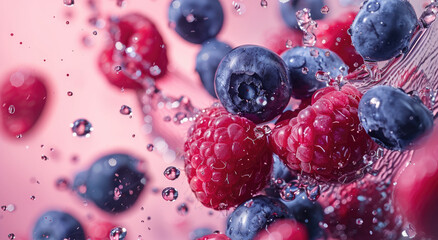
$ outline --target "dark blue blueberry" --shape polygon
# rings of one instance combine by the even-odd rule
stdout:
[[[357,51],[365,60],[374,61],[382,61],[390,59],[408,50],[410,40],[417,25],[417,18],[413,6],[406,0],[369,0],[364,2],[351,27],[350,32],[352,36],[352,43]]]
[[[325,233],[323,229],[319,225],[320,222],[323,222],[324,218],[324,213],[322,208],[320,204],[316,201],[310,201],[307,196],[303,191],[295,199],[291,201],[283,201],[297,221],[306,225],[309,235],[309,240],[320,239],[325,237]]]
[[[217,70],[215,78],[215,86],[217,95],[224,107],[231,113],[238,114],[251,120],[256,123],[261,123],[271,120],[280,114],[287,105],[290,99],[290,83],[287,74],[287,68],[283,61],[278,55],[267,49],[262,47],[250,45],[246,45],[235,48],[223,58]]]
[[[364,128],[374,141],[385,148],[392,150],[404,150],[415,144],[415,141],[433,129],[433,117],[431,111],[416,97],[412,97],[401,90],[390,86],[375,86],[366,92],[361,99],[358,110],[360,120]]]
[[[197,56],[196,61],[196,69],[205,88],[210,94],[212,96],[216,98],[216,93],[214,87],[214,79],[217,68],[220,62],[232,49],[229,45],[223,42],[214,39],[204,42],[201,49]]]
[[[37,221],[35,225],[33,230],[32,235],[33,240],[60,240],[64,239],[77,240],[86,240],[85,236],[84,231],[80,223],[74,217],[67,213],[59,211],[48,211],[41,215],[41,216]]]
[[[330,77],[334,79],[338,76],[348,74],[348,67],[337,54],[327,49],[322,49],[314,47],[295,47],[288,50],[281,55],[288,68],[290,83],[291,81],[292,92],[292,96],[297,99],[305,99],[311,97],[314,92],[319,89],[327,86],[328,81],[320,81],[323,79],[317,79],[316,75],[318,71],[322,72],[329,73]]]
[[[291,28],[297,28],[298,30],[298,25],[296,16],[296,12],[305,8],[310,9],[311,16],[313,20],[321,19],[325,16],[321,12],[321,10],[324,6],[324,0],[287,0],[285,1],[280,1],[280,8],[282,17],[286,24]]]
[[[280,179],[285,183],[287,183],[291,181],[296,179],[296,175],[291,173],[291,172],[285,164],[280,160],[278,156],[274,154],[274,158],[273,169],[271,175],[271,180],[270,184],[265,190],[266,195],[279,198],[280,196],[279,192],[281,191],[280,186],[274,182]]]
[[[265,196],[257,196],[238,206],[229,217],[227,223],[226,235],[234,240],[250,240],[254,238],[259,231],[266,228],[270,224],[278,219],[293,218],[286,206],[279,200]]]
[[[200,44],[216,36],[220,31],[222,27],[224,18],[222,6],[218,0],[172,0],[169,9],[169,23],[182,38],[189,42],[193,43]]]
[[[82,196],[92,201],[101,209],[110,213],[117,213],[122,212],[128,209],[134,204],[141,193],[146,183],[146,178],[144,174],[137,169],[140,162],[136,159],[126,154],[111,154],[101,158],[94,163],[92,165],[88,171],[79,173],[76,177],[74,182],[75,190]],[[80,185],[85,185],[85,192],[81,193]]]

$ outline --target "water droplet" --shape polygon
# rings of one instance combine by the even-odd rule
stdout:
[[[6,210],[9,212],[13,212],[15,209],[15,205],[13,204],[9,204],[8,206],[7,204]]]
[[[232,4],[232,5],[234,9],[235,14],[239,15],[243,15],[246,11],[246,5],[241,2],[237,1],[233,1]]]
[[[356,221],[357,226],[358,225],[362,225],[363,224],[363,220],[361,218],[357,218]]]
[[[438,5],[437,3],[433,3],[429,5],[428,5],[425,10],[422,14],[420,18],[420,20],[425,28],[429,27],[436,19],[436,16],[438,12]]]
[[[303,37],[303,45],[310,47],[315,45],[316,43],[316,35],[312,33],[305,33]]]
[[[380,3],[377,1],[370,1],[367,6],[367,9],[366,9],[368,12],[373,13],[378,10],[379,10],[380,6]]]
[[[186,17],[186,21],[189,23],[191,23],[195,21],[196,19],[194,15],[192,14],[188,14]]]
[[[329,12],[329,7],[326,5],[321,8],[321,13],[324,14],[328,14]]]
[[[290,201],[294,200],[296,195],[295,194],[299,193],[299,189],[294,185],[290,183],[288,183],[281,189],[280,193],[280,197],[284,200],[286,201]]]
[[[316,80],[320,81],[321,82],[328,82],[330,81],[330,77],[329,73],[322,71],[317,71],[315,74]]]
[[[117,74],[122,70],[122,67],[120,66],[116,66],[115,65],[114,70]]]
[[[68,21],[66,21],[66,25],[69,25],[71,23]]]
[[[91,124],[88,120],[84,119],[79,119],[72,123],[71,125],[73,136],[75,136],[84,137],[82,136],[89,137],[91,132],[92,130],[93,132],[93,128]]]
[[[307,67],[303,67],[302,70],[303,75],[304,74],[308,74],[309,70]]]
[[[93,31],[93,35],[97,35],[97,31]]]
[[[171,121],[171,117],[170,116],[166,116],[162,119],[166,122],[170,122]]]
[[[306,194],[309,200],[314,201],[315,201],[320,197],[321,193],[320,186],[318,185],[312,186],[310,185],[306,187]]]
[[[64,5],[65,5],[70,7],[74,5],[74,0],[63,0]]]
[[[249,200],[248,201],[244,203],[244,205],[246,208],[250,208],[254,203],[255,202],[251,199]]]
[[[166,168],[163,174],[164,174],[165,177],[170,180],[174,180],[178,178],[180,174],[180,170],[173,166],[170,166]]]
[[[264,8],[265,8],[269,5],[268,4],[267,0],[261,0],[261,1],[260,5]]]
[[[126,228],[120,227],[116,227],[112,229],[109,236],[110,238],[110,240],[124,240],[127,234],[127,232]]]
[[[45,161],[47,161],[49,158],[45,155],[41,155],[41,159]]]
[[[70,184],[68,180],[65,178],[59,178],[58,180],[57,178],[55,185],[58,190],[65,190],[69,188],[70,188]]]
[[[161,72],[161,70],[159,66],[157,65],[153,65],[155,66],[150,67],[149,71],[152,76],[158,76]]]
[[[15,112],[15,106],[14,105],[10,105],[8,109],[8,113],[10,114],[14,114]]]
[[[10,233],[9,235],[8,233],[8,239],[12,240],[15,239],[15,234],[14,233]]]
[[[1,209],[4,211],[6,211],[7,207],[4,205],[0,207],[2,208]]]
[[[256,98],[256,103],[262,106],[266,106],[268,102],[266,97],[264,96],[260,96]]]
[[[184,203],[180,204],[177,208],[177,212],[181,215],[183,216],[187,215],[189,210],[187,205]]]
[[[148,144],[147,146],[147,150],[151,152],[154,150],[154,145],[152,144]]]
[[[120,109],[120,113],[123,115],[130,115],[132,114],[132,110],[129,106],[125,105],[122,105]]]
[[[285,44],[286,48],[290,49],[291,48],[293,47],[293,43],[292,40],[288,39],[288,41],[287,39]]]
[[[114,195],[113,199],[116,201],[119,200],[122,195],[122,193],[119,188],[120,187],[115,187],[114,191]]]
[[[68,91],[67,94],[69,96],[73,96],[73,92],[72,91]]]
[[[310,55],[313,57],[318,57],[319,55],[319,51],[315,48],[314,48],[310,50]]]
[[[163,199],[167,201],[175,201],[178,197],[178,192],[175,188],[171,187],[165,187],[167,188],[163,189],[162,194]]]
[[[36,198],[33,194],[30,198],[31,200],[35,200]]]
[[[126,1],[124,0],[117,0],[116,4],[117,4],[118,7],[124,7],[126,5]]]
[[[409,237],[407,238],[411,239],[415,238],[416,234],[416,232],[412,225],[410,224],[408,224],[402,232],[402,236],[405,237]]]

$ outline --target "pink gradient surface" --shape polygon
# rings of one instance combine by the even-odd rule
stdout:
[[[0,5],[0,79],[4,79],[12,71],[19,68],[32,68],[45,77],[48,90],[48,101],[42,116],[32,130],[19,139],[12,138],[0,131],[0,205],[15,205],[14,212],[0,211],[0,239],[6,239],[9,233],[14,233],[18,240],[31,238],[31,232],[36,218],[46,210],[57,209],[68,211],[79,220],[86,230],[97,222],[106,221],[125,227],[128,231],[127,239],[137,239],[140,234],[143,239],[188,239],[190,231],[199,227],[209,227],[223,232],[227,212],[216,212],[209,214],[209,210],[196,201],[188,186],[181,161],[166,162],[157,151],[149,152],[145,147],[154,141],[153,137],[142,132],[143,116],[136,94],[131,90],[122,91],[110,85],[97,67],[97,59],[108,38],[105,29],[99,29],[90,25],[87,20],[96,13],[90,9],[86,0],[77,0],[72,8],[65,6],[62,0],[40,1],[18,0],[11,1],[1,0]],[[55,186],[56,179],[66,176],[71,182],[76,173],[87,168],[98,158],[105,154],[119,151],[132,154],[147,163],[147,174],[151,180],[134,206],[127,212],[116,215],[109,215],[96,208],[90,201],[87,205],[74,193],[68,190],[60,191]],[[116,7],[116,0],[96,0],[100,18],[104,20],[111,15],[121,15],[137,11],[153,20],[162,34],[169,50],[170,68],[186,77],[191,83],[174,85],[169,82],[177,81],[172,73],[158,85],[172,95],[189,94],[196,106],[205,107],[215,102],[203,89],[195,72],[195,58],[200,46],[187,43],[168,27],[167,10],[170,0],[127,0],[125,8]],[[240,16],[234,12],[232,0],[221,0],[226,15],[224,26],[218,38],[229,43],[234,47],[243,44],[265,44],[271,33],[277,33],[286,27],[280,18],[277,0],[268,0],[268,8],[262,8],[258,0],[237,1],[245,5],[246,11]],[[69,125],[78,118],[86,118],[93,124],[94,130],[89,138],[73,137]],[[175,187],[179,192],[179,198],[173,202],[163,201],[160,190],[169,186]],[[176,181],[169,181],[163,175],[164,169],[171,165],[181,168],[181,175]],[[331,10],[327,17],[334,18],[348,9],[340,10],[336,1],[332,0],[327,3]],[[133,118],[122,115],[118,112],[121,105],[127,105],[133,108]],[[189,211],[186,216],[179,215],[176,209],[180,203],[188,203]],[[412,1],[419,15],[423,1]],[[82,41],[84,37],[89,39],[91,46],[85,46]],[[45,162],[40,155],[47,155],[49,159]],[[158,194],[152,192],[153,187],[160,189]],[[186,125],[177,130],[184,133]],[[68,96],[67,91],[72,91],[74,96]],[[196,92],[189,86],[196,86]],[[71,161],[76,156],[78,161]]]

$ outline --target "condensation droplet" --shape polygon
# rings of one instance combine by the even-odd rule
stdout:
[[[362,225],[363,224],[363,220],[361,218],[357,218],[356,221],[357,226],[358,225]]]
[[[73,136],[85,137],[89,137],[91,132],[93,131],[93,128],[91,124],[88,120],[84,119],[79,119],[70,125],[73,133]]]
[[[130,115],[132,114],[132,110],[129,106],[125,105],[122,105],[120,109],[120,113],[123,115]]]
[[[148,144],[147,146],[147,150],[151,152],[154,150],[154,145],[152,144]]]
[[[165,177],[169,180],[174,180],[178,178],[180,174],[180,170],[173,166],[170,166],[166,168],[163,174],[164,174]]]
[[[122,227],[116,227],[112,229],[109,236],[110,238],[110,240],[124,240],[127,234],[127,232],[126,228]]]
[[[9,235],[8,233],[8,239],[12,240],[15,239],[15,234],[14,233],[10,233]]]
[[[115,187],[114,191],[114,195],[113,199],[116,201],[119,200],[122,195],[122,193],[119,188],[120,187]]]
[[[163,189],[162,194],[163,199],[167,201],[175,201],[178,197],[178,192],[175,188],[171,187],[165,187],[167,188]]]
[[[182,216],[183,216],[187,215],[189,210],[187,205],[185,203],[181,203],[183,204],[178,205],[177,210],[178,214]]]
[[[8,113],[12,115],[13,114],[15,113],[15,109],[16,110],[14,105],[10,105],[8,109]]]
[[[329,12],[329,7],[326,5],[321,8],[321,13],[324,14],[328,14]]]
[[[267,0],[261,0],[261,1],[260,5],[264,8],[265,8],[269,5],[268,4]]]
[[[74,0],[63,0],[63,2],[65,6],[69,6],[70,7],[74,5]]]
[[[309,70],[307,67],[303,67],[302,70],[303,75],[304,74],[308,74]]]

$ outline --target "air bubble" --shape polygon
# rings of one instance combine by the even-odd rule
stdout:
[[[260,5],[264,8],[265,8],[269,5],[268,4],[267,0],[261,0]]]
[[[74,5],[74,0],[63,0],[63,2],[65,6],[69,6],[70,7]]]
[[[124,240],[127,234],[127,232],[126,228],[120,227],[116,227],[112,229],[109,236],[110,238],[110,240]]]
[[[132,110],[129,106],[125,105],[122,105],[119,111],[122,115],[130,115],[132,114]]]
[[[84,119],[79,119],[70,125],[73,133],[73,136],[85,137],[89,137],[91,132],[93,131],[93,128],[91,124],[88,120]]]
[[[321,8],[321,13],[324,14],[328,14],[329,12],[329,7],[326,5]]]
[[[179,215],[183,216],[187,215],[189,210],[187,205],[184,203],[180,204],[177,208],[177,211]]]
[[[168,166],[170,167],[167,167],[163,173],[165,177],[169,180],[174,180],[178,178],[180,174],[180,170],[173,166]]]
[[[162,194],[163,199],[167,201],[175,201],[178,197],[178,192],[175,188],[171,187],[165,187],[167,188],[163,189]]]

